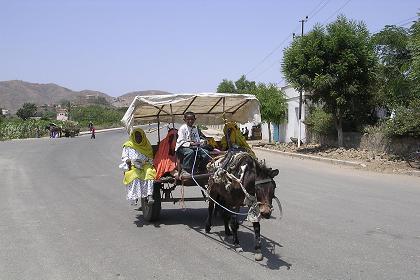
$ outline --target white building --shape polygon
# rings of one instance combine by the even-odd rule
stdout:
[[[10,114],[8,109],[1,109],[1,115],[6,116],[8,116]]]
[[[62,121],[67,121],[68,119],[68,113],[66,109],[57,109],[57,115],[56,119]]]
[[[285,143],[291,142],[290,138],[292,137],[297,139],[299,134],[299,93],[296,89],[291,86],[285,86],[280,89],[285,94],[287,105],[287,116],[285,122],[279,125],[277,124],[271,124],[271,132],[272,136],[271,138],[273,142],[278,142]],[[262,127],[262,139],[267,141],[269,140],[268,129],[268,124],[263,122]],[[303,143],[307,142],[306,141],[306,129],[305,124],[302,123],[301,128],[301,138]],[[307,108],[304,102],[302,105],[302,121],[304,121]],[[305,100],[305,93],[303,93],[302,99]],[[253,125],[246,124],[244,125],[249,127]]]
[[[287,107],[287,118],[285,123],[281,124],[278,138],[280,142],[291,142],[290,137],[298,138],[299,134],[299,92],[294,88],[290,86],[286,86],[281,88],[286,97]],[[302,142],[306,143],[306,128],[304,122],[301,125],[301,136]],[[301,120],[304,121],[306,113],[307,107],[304,102],[302,104]],[[305,100],[305,93],[303,93],[302,102]]]

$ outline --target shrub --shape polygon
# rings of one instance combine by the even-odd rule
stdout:
[[[322,108],[318,107],[313,107],[309,109],[309,114],[305,120],[305,123],[311,131],[320,135],[330,135],[335,134],[335,129],[333,115],[329,113],[326,113]]]
[[[24,138],[41,137],[49,134],[44,128],[50,123],[48,121],[36,120],[31,120],[11,119],[7,119],[0,123],[0,140],[15,139]]]
[[[386,126],[386,131],[389,136],[408,136],[420,138],[420,98],[416,98],[410,102],[409,107],[398,107],[395,111],[395,116],[387,121]]]

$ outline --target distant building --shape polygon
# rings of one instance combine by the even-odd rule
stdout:
[[[10,114],[9,110],[7,109],[1,109],[1,115],[5,116],[9,116]]]
[[[62,121],[67,121],[68,119],[68,113],[67,109],[64,109],[60,108],[62,109],[57,109],[57,118],[55,119]]]

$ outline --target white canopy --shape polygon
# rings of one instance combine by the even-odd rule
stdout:
[[[145,96],[136,96],[126,112],[122,120],[127,129],[135,125],[159,122],[176,123],[182,123],[184,113],[188,111],[195,112],[197,119],[197,123],[202,124],[213,125],[224,124],[224,116],[227,120],[241,123],[252,122],[257,123],[261,123],[260,108],[260,103],[254,95],[242,94],[218,93],[199,93],[197,94],[178,94]]]

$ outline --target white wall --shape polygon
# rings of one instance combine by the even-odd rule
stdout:
[[[286,86],[281,89],[286,94],[287,108],[287,119],[285,123],[281,124],[280,133],[280,142],[290,142],[290,137],[298,138],[299,130],[299,118],[298,114],[299,110],[299,92],[291,86]],[[304,124],[302,122],[301,129],[301,133],[302,141],[305,142],[306,138],[306,129]],[[301,116],[304,121],[306,107],[303,103]]]

